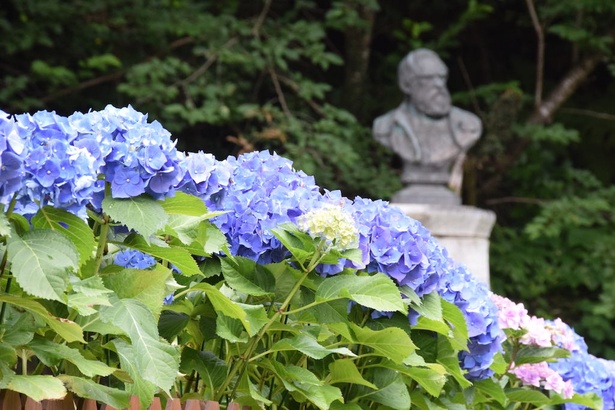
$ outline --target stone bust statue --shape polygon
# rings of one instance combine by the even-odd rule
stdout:
[[[398,80],[400,89],[406,96],[400,106],[375,119],[373,126],[373,135],[376,140],[385,146],[390,148],[402,158],[403,166],[401,178],[406,187],[394,195],[392,202],[402,203],[446,204],[453,205],[461,203],[460,193],[465,153],[476,143],[482,132],[481,120],[472,113],[453,106],[446,84],[448,68],[435,52],[425,49],[417,49],[406,56],[398,65]]]

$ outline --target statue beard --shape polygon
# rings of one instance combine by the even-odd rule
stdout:
[[[451,98],[447,89],[437,88],[435,87],[425,91],[416,93],[412,96],[411,101],[417,110],[431,117],[439,118],[448,115],[451,109]]]

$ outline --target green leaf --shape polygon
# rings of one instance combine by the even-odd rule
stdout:
[[[4,213],[0,212],[0,236],[6,236],[10,237],[11,233],[11,227],[8,219]]]
[[[458,351],[454,350],[452,347],[449,339],[438,337],[437,346],[437,357],[436,362],[444,366],[448,373],[452,375],[462,388],[467,388],[473,384],[465,378],[464,373],[460,367],[458,356]]]
[[[79,263],[79,257],[72,242],[60,233],[50,230],[37,230],[24,233],[23,238],[13,237],[8,242],[8,260],[11,264],[11,270],[18,283],[25,291],[34,296],[42,298],[63,301],[63,295],[68,285],[68,272],[77,270]]]
[[[312,257],[316,251],[316,247],[314,245],[314,240],[307,234],[298,230],[298,228],[294,225],[289,223],[287,224],[282,224],[276,228],[270,230],[274,235],[290,252],[297,261],[302,264]]]
[[[272,352],[285,351],[292,351],[296,350],[301,352],[311,358],[317,359],[321,359],[329,355],[334,353],[353,357],[357,355],[345,347],[329,349],[319,344],[315,339],[308,335],[304,334],[300,334],[290,338],[284,338],[275,343],[271,348]]]
[[[140,301],[146,305],[156,318],[158,318],[162,309],[164,297],[169,294],[166,282],[171,278],[172,274],[171,270],[157,263],[152,269],[145,270],[131,269],[124,269],[119,272],[104,276],[103,280],[106,287],[114,291],[118,298],[122,299],[127,298],[133,298]]]
[[[359,371],[354,361],[350,359],[339,359],[329,364],[329,375],[327,383],[333,385],[343,383],[356,384],[363,385],[376,390],[378,387],[365,379],[363,377]]]
[[[181,360],[180,371],[188,375],[192,370],[196,370],[199,374],[208,392],[212,392],[219,388],[224,381],[229,371],[227,364],[213,353],[209,351],[198,351],[185,346],[182,351]]]
[[[399,328],[393,327],[375,331],[368,328],[363,328],[355,324],[350,323],[350,327],[355,336],[353,343],[362,344],[371,347],[374,351],[377,354],[390,359],[396,363],[401,363],[415,351],[416,347],[406,332]],[[330,328],[335,326],[339,332],[338,325],[331,325]]]
[[[518,351],[514,361],[516,365],[531,363],[537,363],[558,358],[566,358],[570,356],[570,351],[556,347],[543,347],[524,345]]]
[[[188,324],[190,320],[190,316],[187,314],[179,312],[175,312],[170,310],[164,310],[161,314],[158,323],[158,327],[160,335],[168,341],[172,342],[175,336],[179,334]]]
[[[380,273],[371,276],[339,275],[327,278],[321,283],[316,292],[316,301],[328,301],[340,298],[349,298],[361,305],[370,308],[381,311],[399,311],[403,313],[407,313],[407,308],[401,298],[399,290],[391,278]]]
[[[13,346],[25,345],[29,343],[44,322],[37,320],[33,314],[24,311],[20,309],[11,310],[8,306],[8,318],[5,318],[4,324],[0,325],[0,340]]]
[[[109,196],[105,196],[102,203],[103,211],[107,214],[114,220],[137,232],[142,235],[148,245],[149,243],[149,237],[157,231],[165,226],[169,217],[161,204],[147,195],[140,195],[142,196],[127,198],[113,198]]]
[[[100,319],[104,322],[113,324],[121,329],[127,334],[131,341],[137,356],[135,366],[144,378],[159,387],[167,393],[174,383],[179,365],[179,357],[178,352],[175,348],[159,339],[156,320],[152,312],[140,301],[133,299],[124,299],[112,298],[112,307],[100,307]]]
[[[502,407],[506,407],[508,402],[507,401],[506,394],[503,389],[499,382],[491,378],[482,380],[474,381],[474,387],[479,391],[498,402]]]
[[[361,264],[363,261],[363,254],[361,250],[356,248],[354,249],[350,249],[342,251],[340,254],[341,257],[349,260],[356,263]]]
[[[118,68],[122,66],[122,64],[118,57],[110,53],[104,53],[106,54],[95,55],[90,57],[83,61],[79,62],[80,66],[93,69],[104,71],[108,70],[110,68]]]
[[[408,299],[412,304],[416,305],[420,305],[422,304],[422,300],[421,299],[418,295],[413,289],[406,285],[399,287],[401,293],[403,294],[404,298]]]
[[[525,389],[514,389],[506,391],[506,395],[509,401],[514,402],[530,403],[534,405],[543,405],[551,403],[551,399],[544,394],[536,390],[530,389]]]
[[[96,242],[92,230],[85,221],[73,214],[65,210],[49,206],[45,206],[37,212],[31,221],[34,227],[40,229],[49,229],[57,231],[67,237],[72,242],[79,254],[79,266],[83,265],[86,261],[92,257],[96,246]]]
[[[66,385],[67,389],[82,398],[93,399],[103,404],[107,404],[117,409],[126,409],[129,407],[130,399],[130,394],[122,390],[98,384],[92,380],[74,376],[64,375],[60,375],[58,378]]]
[[[495,353],[493,362],[489,368],[495,372],[497,374],[504,374],[508,368],[508,364],[503,355],[502,352],[499,351]]]
[[[203,250],[208,254],[218,253],[228,247],[228,242],[225,236],[217,226],[208,221],[203,221],[199,226],[199,230],[197,239],[198,243],[202,245]]]
[[[412,326],[413,329],[418,330],[426,330],[433,331],[448,337],[454,337],[451,328],[442,320],[433,320],[428,318],[424,316],[420,316],[417,321],[416,325]]]
[[[425,389],[431,396],[439,397],[446,382],[446,375],[428,368],[412,367],[405,367],[404,374],[409,376]]]
[[[151,403],[156,391],[156,386],[151,382],[146,380],[140,372],[137,363],[138,354],[135,350],[133,346],[118,338],[111,341],[109,345],[113,346],[120,360],[121,369],[128,373],[133,383],[125,383],[125,389],[129,394],[138,396],[141,409],[147,409]]]
[[[193,195],[177,191],[173,197],[167,197],[159,202],[162,206],[165,212],[170,215],[183,215],[187,216],[200,217],[207,214],[208,210],[202,199]],[[205,217],[209,218],[222,213],[211,213],[211,217]]]
[[[468,329],[466,321],[462,312],[457,306],[441,298],[442,313],[444,321],[448,323],[452,331],[452,336],[450,341],[454,349],[461,350],[467,350],[468,333]]]
[[[240,307],[241,307],[246,314],[246,319],[250,326],[248,332],[251,338],[258,333],[264,325],[268,322],[268,318],[267,313],[263,305],[258,304],[252,305],[240,303],[235,303]]]
[[[426,317],[431,320],[440,321],[443,319],[442,312],[441,298],[437,292],[434,292],[423,296],[422,304],[411,304],[411,307],[415,310],[421,315]]]
[[[174,265],[180,270],[182,275],[189,276],[197,274],[200,274],[200,270],[194,259],[190,253],[181,247],[163,247],[147,243],[141,235],[131,235],[124,241],[124,245],[169,262]]]
[[[248,342],[248,335],[241,321],[237,319],[229,317],[219,312],[216,319],[216,335],[232,343],[244,343]]]
[[[382,368],[377,368],[374,373],[374,382],[379,388],[378,390],[365,396],[365,398],[376,402],[390,409],[395,409],[406,410],[410,409],[411,403],[410,395],[408,389],[401,376],[397,373],[391,370]]]
[[[304,368],[293,365],[284,365],[275,361],[263,361],[262,364],[271,369],[282,382],[287,390],[291,392],[294,397],[300,402],[307,400],[311,402],[320,409],[329,409],[331,403],[337,400],[343,400],[343,396],[339,388],[328,385],[321,381],[310,371]]]
[[[185,245],[189,245],[197,239],[199,231],[199,225],[205,219],[197,216],[175,215],[170,215],[167,223],[163,230],[163,233],[171,235],[177,238]]]
[[[16,351],[14,345],[11,344],[4,341],[0,341],[0,363],[6,365],[7,367],[11,367],[15,364],[17,360],[17,356]],[[0,370],[0,387],[2,387],[2,381],[3,379],[2,370]]]
[[[80,372],[89,377],[100,376],[107,376],[114,372],[116,369],[108,366],[100,361],[86,359],[78,349],[68,347],[68,346],[39,337],[30,342],[29,347],[36,355],[39,359],[49,366],[57,365],[60,361],[64,360],[73,364],[78,368]]]
[[[73,291],[73,293],[67,295],[67,305],[72,308],[78,311],[80,315],[87,316],[95,313],[98,311],[92,306],[101,305],[110,305],[108,293],[109,294],[113,292],[105,287],[101,277],[97,275],[82,280],[74,276],[69,278]]]
[[[248,258],[237,256],[232,260],[227,258],[221,258],[221,264],[222,272],[226,280],[230,287],[240,292],[255,296],[261,296],[274,294],[275,288],[275,280],[273,274],[265,267]]]
[[[83,331],[79,325],[72,321],[65,319],[52,316],[43,305],[31,299],[27,298],[0,294],[0,302],[4,302],[21,308],[41,317],[47,324],[52,329],[65,340],[68,342],[78,341],[84,343],[83,335]]]
[[[215,287],[206,283],[200,283],[191,287],[191,290],[202,290],[206,292],[206,296],[210,300],[216,311],[232,318],[239,320],[250,335],[254,335],[258,330],[254,331],[248,319],[248,315],[244,309],[238,304],[234,302],[224,295]]]
[[[14,391],[22,393],[36,401],[41,401],[45,399],[60,399],[64,398],[67,392],[61,380],[55,377],[46,375],[14,375],[8,384],[7,388]]]
[[[591,409],[597,409],[595,410],[603,409],[603,399],[597,394],[593,392],[589,392],[584,394],[574,394],[572,398],[568,399],[564,399],[559,395],[552,392],[551,404],[556,405],[567,403],[572,403],[582,405]]]

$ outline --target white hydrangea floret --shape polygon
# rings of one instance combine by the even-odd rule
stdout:
[[[332,204],[328,204],[313,210],[303,215],[299,218],[298,225],[301,230],[309,234],[314,238],[319,238],[323,240],[330,246],[340,250],[344,250],[357,247],[358,243],[358,230],[354,218],[341,207]]]

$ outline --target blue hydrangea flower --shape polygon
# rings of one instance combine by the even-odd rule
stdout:
[[[468,345],[468,351],[461,351],[459,357],[462,368],[468,371],[466,377],[471,380],[479,380],[487,378],[493,374],[489,368],[493,361],[495,354],[502,350],[503,335],[498,323],[498,309],[489,296],[490,292],[486,284],[477,279],[462,265],[455,265],[451,260],[449,268],[443,271],[439,288],[439,294],[447,301],[454,304],[461,310],[467,323],[469,340]]]
[[[24,138],[13,136],[11,145],[19,148],[23,162],[23,177],[24,183],[19,190],[16,211],[23,215],[33,214],[41,207],[48,205],[66,209],[78,215],[85,216],[85,206],[90,200],[94,191],[98,188],[96,184],[99,170],[89,152],[73,145],[79,133],[71,125],[69,119],[47,111],[40,111],[32,115],[26,114],[15,116],[15,134]]]
[[[210,203],[215,203],[220,201],[224,193],[224,190],[230,185],[233,169],[231,165],[228,161],[217,161],[213,155],[200,151],[196,153],[187,153],[183,158],[181,162],[181,166],[185,173],[182,180],[177,187],[178,190],[197,196]]]
[[[170,293],[170,294],[165,297],[164,297],[163,301],[163,305],[170,305],[174,300],[174,293]]]
[[[146,193],[157,199],[173,195],[174,190],[184,176],[184,172],[180,165],[181,155],[176,148],[176,141],[171,141],[171,135],[158,121],[147,122],[147,116],[135,110],[130,106],[118,109],[108,104],[103,111],[90,113],[84,117],[73,120],[86,130],[90,127],[89,131],[80,136],[81,144],[90,147],[97,142],[102,149],[100,154],[104,161],[101,171],[107,181],[111,183],[112,195],[117,198],[127,198]]]
[[[3,111],[0,110],[0,203],[9,203],[14,193],[22,186],[22,179],[25,173],[23,165],[24,154],[24,132],[18,127],[13,118]]]
[[[140,269],[146,269],[151,267],[156,264],[156,260],[150,255],[144,253],[140,251],[131,249],[125,249],[115,254],[114,259],[114,264],[118,265],[125,268]]]
[[[247,153],[236,158],[229,156],[224,167],[229,167],[232,172],[230,179],[231,182],[225,190],[222,198],[212,195],[205,203],[211,211],[223,210],[228,212],[212,220],[227,237],[233,254],[250,258],[262,264],[281,261],[288,253],[269,230],[283,223],[295,222],[298,217],[314,208],[323,199],[313,179],[302,172],[294,170],[290,161],[275,154],[264,151]]]
[[[387,274],[396,281],[398,285],[411,287],[420,296],[432,292],[438,287],[440,273],[438,267],[442,258],[440,250],[435,248],[430,233],[417,221],[407,216],[399,209],[381,200],[374,201],[358,197],[352,202],[353,216],[357,222],[359,231],[359,248],[364,252],[364,259],[368,272],[381,272]]]
[[[583,338],[574,332],[572,328],[565,324],[559,324],[567,329],[565,333],[573,335],[574,343],[574,347],[569,358],[563,358],[549,363],[549,367],[559,373],[565,381],[571,381],[575,392],[581,394],[590,393],[594,393],[601,397],[603,401],[603,409],[615,409],[615,376],[613,367],[611,362],[598,358],[588,353],[588,348]],[[578,404],[570,403],[564,404],[565,409],[576,410],[589,409]],[[563,347],[563,343],[558,345]]]

